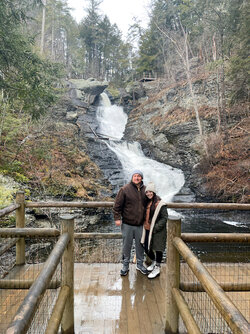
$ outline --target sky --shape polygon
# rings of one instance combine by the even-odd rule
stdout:
[[[133,24],[133,17],[137,17],[141,22],[142,27],[146,28],[148,20],[147,15],[148,10],[147,8],[151,0],[104,0],[100,5],[100,13],[104,15],[106,14],[112,24],[116,23],[118,27],[122,32],[124,37],[126,37],[129,26]],[[87,7],[89,1],[85,0],[67,0],[68,6],[72,8],[71,14],[75,18],[77,22],[80,22],[81,20],[86,14],[83,7]]]

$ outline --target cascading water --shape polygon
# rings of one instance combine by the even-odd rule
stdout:
[[[100,97],[101,101],[97,111],[97,120],[99,124],[98,132],[104,136],[110,138],[109,142],[106,143],[111,150],[116,154],[122,165],[125,177],[125,181],[129,182],[131,178],[131,172],[135,169],[141,169],[144,175],[144,183],[146,184],[150,181],[155,183],[158,195],[162,197],[165,201],[171,201],[174,195],[178,193],[185,183],[183,172],[180,170],[158,162],[146,157],[142,151],[140,144],[137,142],[129,143],[125,141],[121,141],[127,122],[127,116],[122,107],[111,104],[106,94],[102,93]]]
[[[99,125],[98,130],[99,134],[109,137],[111,139],[119,140],[122,138],[125,128],[127,121],[127,114],[123,112],[123,108],[119,106],[112,105],[106,93],[102,93],[100,96],[100,105],[97,110],[97,120]]]

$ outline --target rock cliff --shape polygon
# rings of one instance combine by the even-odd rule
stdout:
[[[182,192],[186,192],[189,187],[196,195],[197,200],[230,201],[247,201],[247,170],[244,166],[249,162],[247,152],[249,146],[247,143],[249,139],[247,127],[249,123],[248,104],[244,103],[230,107],[226,106],[225,113],[226,121],[219,134],[218,130],[218,103],[217,82],[215,73],[205,73],[196,74],[192,82],[204,136],[202,142],[196,119],[189,87],[186,81],[169,84],[161,80],[141,83],[141,91],[145,91],[144,96],[139,98],[136,107],[130,111],[124,137],[128,141],[136,141],[140,142],[145,155],[163,163],[182,169],[185,175],[186,182]],[[226,86],[226,94],[230,95],[230,86]]]
[[[201,186],[203,181],[197,173],[196,165],[200,162],[203,151],[203,147],[194,113],[189,89],[186,82],[169,85],[163,82],[143,82],[142,84],[147,98],[138,99],[139,105],[130,112],[124,137],[128,140],[135,140],[141,143],[145,155],[149,156],[156,160],[169,165],[182,169],[186,178],[186,186],[191,187],[198,195],[205,196],[204,190]],[[207,134],[215,131],[217,122],[216,115],[216,84],[214,76],[202,76],[193,81],[193,87],[200,112],[203,130]],[[157,91],[157,86],[162,88]]]

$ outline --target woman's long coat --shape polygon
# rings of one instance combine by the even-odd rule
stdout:
[[[168,215],[167,206],[163,205],[161,208],[154,225],[152,228],[152,236],[150,244],[150,248],[154,250],[155,251],[159,251],[164,252],[165,248],[166,248],[167,224]],[[151,225],[152,227],[152,222]]]
[[[149,239],[148,243],[149,247],[149,249],[153,249],[155,251],[159,251],[164,252],[166,245],[167,224],[168,214],[166,203],[165,203],[161,200],[158,204],[155,210],[150,226]],[[144,244],[145,238],[145,230],[143,227],[143,232],[142,236],[141,243]]]

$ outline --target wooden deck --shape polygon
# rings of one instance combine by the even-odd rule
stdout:
[[[160,276],[155,279],[151,280],[136,270],[134,264],[130,264],[130,270],[128,275],[124,277],[120,276],[121,264],[106,263],[102,264],[93,264],[75,263],[75,293],[74,297],[75,307],[75,334],[163,334],[165,321],[165,302],[166,266],[162,264],[162,271]],[[5,333],[6,329],[26,294],[28,290],[0,290],[0,334]],[[51,311],[52,299],[55,298],[55,290],[50,290],[44,302],[46,313],[44,317],[44,310],[41,311],[42,322],[37,315],[36,318],[35,328],[39,327],[39,331],[31,330],[31,333],[41,333],[45,332],[41,328],[46,328],[46,318]],[[239,308],[241,308],[249,322],[250,315],[250,292],[234,292],[231,297]],[[36,277],[41,266],[30,266],[26,265],[21,267],[16,267],[11,274],[11,278],[31,278]],[[235,280],[233,273],[237,272],[234,267],[228,269],[228,265],[221,265],[216,268],[213,263],[211,270],[218,279],[224,275],[226,269],[227,274],[223,281],[230,281]],[[205,305],[205,299],[201,299],[201,293],[194,293],[196,299],[193,303],[202,302],[201,309],[205,312],[207,319],[211,319],[211,309]],[[243,272],[243,277],[249,280],[250,272],[249,264],[242,264],[238,269]],[[186,281],[192,280],[187,270],[186,265],[182,265],[182,272]],[[227,333],[224,331],[219,331],[217,326],[211,333]],[[186,333],[182,323],[180,326],[180,333]]]
[[[121,264],[75,264],[75,329],[78,334],[102,333],[109,334],[113,333],[122,334],[128,333],[135,334],[159,334],[164,333],[165,313],[165,271],[163,267],[162,274],[158,278],[151,280],[136,270],[135,265],[131,264],[129,274],[123,278],[120,275]]]

